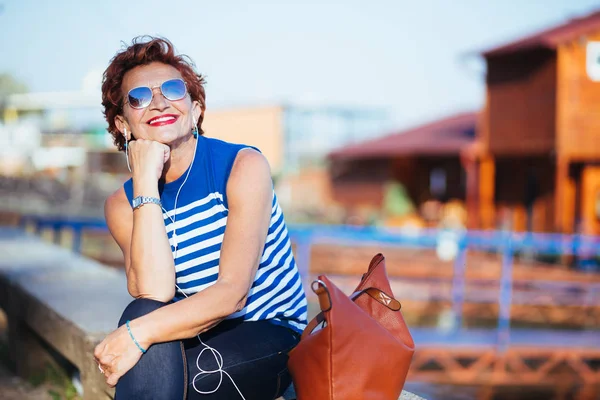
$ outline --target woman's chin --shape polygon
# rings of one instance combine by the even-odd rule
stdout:
[[[183,135],[179,132],[175,132],[171,130],[166,130],[162,132],[158,132],[155,136],[154,134],[154,140],[160,143],[168,145],[174,144],[181,141],[182,138],[183,140],[184,135]]]

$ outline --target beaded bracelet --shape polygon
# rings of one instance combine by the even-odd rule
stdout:
[[[138,348],[142,353],[146,353],[146,350],[142,348],[140,344],[138,342],[133,335],[129,324],[130,322],[128,319],[126,322],[127,329],[131,338]]]

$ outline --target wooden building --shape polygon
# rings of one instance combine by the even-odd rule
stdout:
[[[461,153],[474,144],[477,113],[470,112],[453,116],[377,139],[342,148],[329,154],[332,198],[347,208],[359,208],[368,206],[381,207],[386,184],[393,181],[401,182],[414,204],[419,205],[430,200],[438,200],[442,202],[453,199],[465,200],[466,177],[461,164]]]
[[[454,165],[460,165],[464,173],[464,189],[454,180],[448,179],[448,194],[465,200],[469,218],[468,227],[475,229],[494,229],[504,226],[515,230],[600,233],[600,11],[482,53],[487,66],[485,105],[478,118],[474,140],[460,149],[460,164],[453,158]],[[351,159],[356,168],[367,159],[392,160],[392,175],[400,178],[402,169],[410,181],[426,179],[428,167],[407,166],[408,159],[421,157],[423,151],[392,154],[388,151],[371,152],[372,142],[331,153],[334,186],[338,188],[337,192],[349,191],[347,182],[355,178],[346,177],[345,181],[335,182],[336,169]],[[411,196],[418,203],[423,192],[412,189]],[[443,143],[431,143],[432,152]],[[376,198],[377,190],[368,195]],[[408,184],[414,189],[418,183]]]
[[[477,136],[479,146],[466,157],[467,173],[474,176],[473,183],[467,190],[470,207],[479,220],[472,223],[483,228],[493,228],[500,207],[513,209],[515,229],[531,229],[536,231],[579,232],[600,234],[596,205],[600,188],[600,86],[600,50],[600,11],[483,53],[487,64],[487,96]]]

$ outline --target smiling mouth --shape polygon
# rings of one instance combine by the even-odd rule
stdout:
[[[164,115],[150,119],[147,123],[151,126],[155,127],[160,126],[172,124],[177,121],[178,117],[179,116],[173,115]]]

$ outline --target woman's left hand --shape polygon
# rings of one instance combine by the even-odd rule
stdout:
[[[105,375],[107,384],[111,387],[115,386],[120,378],[138,362],[142,354],[130,336],[127,329],[126,325],[123,325],[106,337],[101,343],[97,345],[94,352],[94,356],[103,374]],[[146,345],[139,342],[142,346]]]

